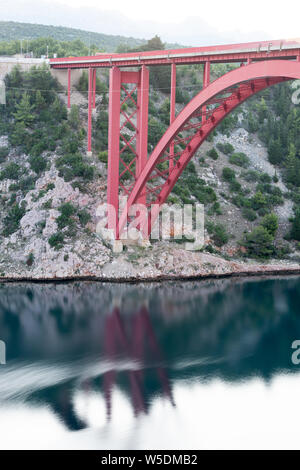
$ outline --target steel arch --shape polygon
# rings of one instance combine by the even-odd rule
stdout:
[[[300,61],[266,60],[242,66],[229,72],[213,82],[192,99],[190,103],[181,111],[162,137],[154,149],[143,170],[136,181],[119,220],[118,233],[121,234],[127,222],[130,209],[143,195],[151,193],[155,196],[151,204],[155,204],[148,226],[147,232],[149,236],[153,224],[159,212],[159,208],[166,200],[183,170],[201,145],[208,136],[226,116],[230,114],[237,106],[258,92],[273,85],[287,80],[300,79]],[[196,132],[189,138],[178,137],[186,130],[185,125],[192,119],[200,116],[199,112],[204,106],[217,103],[216,97],[222,93],[230,94],[230,96],[219,100],[219,106],[211,110],[205,121],[200,125],[190,123],[187,128]],[[174,157],[173,170],[169,173],[159,170],[158,165],[171,158],[165,152],[172,144],[176,145],[180,141],[187,142],[184,150]],[[154,179],[156,174],[163,182],[157,186],[158,190],[146,188],[150,181]]]

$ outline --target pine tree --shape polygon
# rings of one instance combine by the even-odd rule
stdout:
[[[22,97],[20,103],[16,104],[16,111],[13,115],[16,121],[24,124],[25,126],[26,127],[30,125],[34,120],[34,116],[32,112],[34,108],[34,106],[30,104],[30,100],[29,95],[25,92]]]
[[[39,89],[36,93],[35,101],[35,105],[37,110],[40,110],[45,108],[46,104],[45,100],[40,91]]]

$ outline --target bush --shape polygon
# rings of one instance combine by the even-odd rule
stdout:
[[[13,162],[11,162],[1,171],[0,176],[0,180],[9,179],[16,180],[19,178],[20,172],[20,166],[17,164]]]
[[[48,241],[50,246],[57,250],[61,249],[63,246],[64,240],[64,236],[61,232],[57,232],[49,237]]]
[[[37,174],[39,174],[46,170],[47,164],[47,162],[45,158],[39,155],[35,155],[37,156],[31,156],[29,160],[30,165],[32,170]]]
[[[98,157],[100,161],[107,164],[108,160],[108,151],[101,151],[100,153],[99,151]]]
[[[59,208],[59,210],[61,214],[56,220],[59,229],[61,229],[67,226],[71,226],[74,225],[74,220],[70,218],[76,213],[76,209],[70,202],[62,204]]]
[[[235,175],[235,171],[228,167],[224,167],[222,173],[223,179],[228,182],[231,182],[235,180],[235,179],[236,173]]]
[[[229,237],[224,226],[221,224],[216,224],[216,225],[211,222],[207,222],[206,225],[207,230],[210,234],[215,244],[220,247],[227,243],[229,239]]]
[[[246,154],[242,153],[243,152],[237,152],[239,153],[234,153],[230,156],[229,161],[230,163],[241,167],[246,168],[250,165],[250,161]]]
[[[214,232],[212,237],[216,245],[220,247],[227,243],[229,239],[229,237],[224,226],[220,224],[216,224],[214,228]]]
[[[246,181],[251,182],[258,182],[256,181],[260,180],[260,175],[258,171],[254,170],[248,170],[248,171],[243,173],[242,176]]]
[[[278,218],[276,214],[272,213],[265,215],[260,224],[262,226],[263,226],[274,238],[278,228]]]
[[[9,149],[6,147],[0,147],[0,163],[4,162],[9,153]]]
[[[223,153],[227,155],[229,155],[233,153],[234,151],[234,147],[229,143],[218,143],[217,146],[218,149]]]
[[[242,188],[240,183],[236,180],[232,181],[231,180],[229,188],[231,192],[240,192]]]
[[[9,210],[9,211],[7,215],[4,219],[4,225],[3,234],[4,236],[8,236],[18,230],[20,221],[26,212],[25,207],[23,204],[19,205],[16,202]]]
[[[88,164],[83,162],[82,154],[76,153],[74,154],[68,154],[61,157],[56,160],[56,166],[59,170],[59,175],[65,179],[65,181],[70,181],[76,177],[80,177],[85,180],[92,180],[94,173],[94,168]]]
[[[91,216],[87,210],[85,209],[81,209],[83,210],[79,210],[77,213],[79,220],[82,226],[84,226],[91,220]]]
[[[266,228],[260,225],[261,226],[255,227],[253,231],[245,235],[244,240],[242,243],[247,250],[249,256],[252,256],[262,258],[267,258],[271,256],[274,252],[274,248],[273,241],[274,237],[270,234]]]
[[[293,219],[292,224],[292,228],[290,234],[291,238],[294,240],[300,241],[300,208],[298,207],[295,212],[295,216]]]
[[[252,222],[253,221],[257,218],[256,213],[253,209],[245,207],[242,210],[242,214],[244,218]]]
[[[208,156],[214,160],[217,160],[219,158],[219,154],[218,153],[215,149],[214,146],[207,154]]]
[[[251,206],[254,210],[258,210],[266,206],[267,202],[266,197],[259,191],[255,193],[255,194],[251,199]]]

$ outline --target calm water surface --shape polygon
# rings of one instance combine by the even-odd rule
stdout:
[[[300,277],[271,279],[234,279],[137,285],[106,284],[85,282],[65,284],[0,284],[0,339],[6,343],[6,365],[0,365],[0,449],[150,449],[267,448],[300,448],[299,418],[300,366],[293,365],[291,343],[300,337]]]

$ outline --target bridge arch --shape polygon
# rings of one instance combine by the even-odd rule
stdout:
[[[217,79],[196,95],[181,111],[162,137],[154,149],[133,187],[119,220],[118,234],[121,234],[127,222],[131,207],[142,197],[146,195],[148,208],[154,205],[148,225],[147,234],[151,233],[151,228],[159,212],[159,208],[166,200],[185,167],[202,144],[223,119],[231,113],[235,108],[260,91],[273,85],[289,80],[300,79],[300,62],[284,60],[264,60],[239,67]],[[171,160],[172,164],[167,168],[162,165]],[[209,111],[203,111],[208,106],[210,107]],[[169,150],[175,147],[175,153]]]

